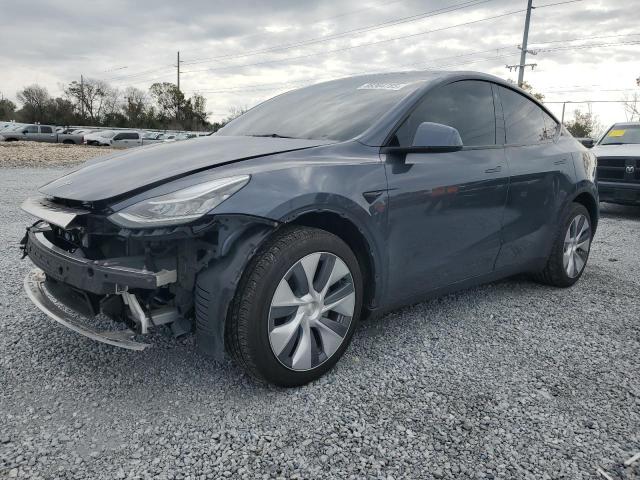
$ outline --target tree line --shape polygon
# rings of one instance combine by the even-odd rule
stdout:
[[[227,121],[213,123],[209,122],[205,98],[197,93],[188,98],[176,85],[167,82],[155,83],[146,91],[133,87],[128,87],[122,90],[113,87],[103,80],[86,79],[82,82],[73,81],[66,86],[62,96],[52,97],[46,88],[37,84],[27,86],[17,92],[16,96],[20,104],[20,108],[9,99],[0,99],[0,120],[14,120],[24,123],[36,123],[62,125],[83,125],[154,129],[189,130],[217,130]]]

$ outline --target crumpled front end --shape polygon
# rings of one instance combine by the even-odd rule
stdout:
[[[242,233],[254,229],[266,232],[275,228],[273,222],[243,216],[205,217],[191,225],[134,230],[119,227],[108,220],[109,211],[89,204],[41,198],[27,200],[23,205],[24,210],[41,219],[28,229],[22,241],[24,255],[29,257],[36,267],[25,279],[25,290],[35,305],[52,319],[89,338],[124,348],[140,350],[149,345],[133,340],[134,335],[142,335],[165,325],[175,336],[190,332],[196,324],[195,287],[198,275],[223,263],[223,256],[235,254],[234,240],[247,236]],[[90,320],[103,315],[124,328],[111,331],[95,328]],[[230,274],[225,290],[235,292],[236,279]],[[213,318],[197,322],[216,326],[225,319]],[[204,350],[222,349],[222,344]],[[225,311],[225,304],[217,311]]]

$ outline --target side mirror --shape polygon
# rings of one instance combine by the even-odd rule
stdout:
[[[590,138],[579,138],[578,141],[585,147],[590,149],[594,147],[595,143],[594,139]]]
[[[418,126],[413,142],[413,148],[432,148],[436,150],[454,151],[462,149],[463,143],[458,130],[452,127],[441,124],[428,122],[424,122]]]

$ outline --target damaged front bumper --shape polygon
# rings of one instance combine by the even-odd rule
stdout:
[[[134,332],[130,330],[105,331],[93,328],[88,325],[84,319],[70,312],[66,311],[55,303],[52,296],[45,287],[46,281],[46,275],[41,269],[35,268],[25,277],[24,284],[25,291],[32,302],[44,313],[50,318],[70,329],[84,336],[100,342],[126,349],[140,351],[150,346],[150,344],[139,342],[132,340]]]
[[[132,337],[164,324],[175,337],[195,330],[197,348],[204,353],[221,359],[224,355],[224,331],[228,310],[245,267],[261,244],[279,225],[278,221],[246,215],[232,215],[210,216],[195,224],[143,230],[120,229],[108,222],[99,207],[87,211],[49,200],[38,199],[26,203],[23,208],[41,220],[28,229],[21,243],[26,256],[38,267],[25,280],[25,289],[35,305],[52,319],[89,338],[120,347],[139,350],[148,346],[135,341]],[[101,323],[101,313],[115,322],[129,327],[129,331],[106,331],[92,326]],[[209,291],[206,300],[195,291]]]
[[[41,224],[28,229],[23,242],[24,251],[36,266],[25,278],[24,286],[29,299],[47,316],[70,329],[93,340],[131,350],[143,350],[151,345],[131,339],[136,333],[146,334],[151,326],[170,324],[181,319],[176,309],[170,306],[146,311],[133,291],[145,290],[150,291],[176,283],[177,275],[175,267],[168,260],[164,268],[154,271],[144,268],[144,257],[127,257],[98,260],[87,259],[58,247],[46,238],[45,233],[50,231],[49,226]],[[126,330],[106,331],[92,326],[88,320],[103,312],[113,318],[115,311],[131,327]]]
[[[45,236],[46,229],[30,228],[25,238],[24,251],[30,258],[35,265],[46,271],[47,275],[61,282],[98,295],[117,294],[132,288],[155,289],[176,282],[177,275],[175,265],[170,265],[158,271],[151,271],[144,268],[145,261],[144,256],[116,258],[101,260],[92,260],[74,255],[52,244]]]

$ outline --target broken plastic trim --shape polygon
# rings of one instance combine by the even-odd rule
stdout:
[[[50,318],[70,329],[84,336],[100,342],[126,349],[140,351],[152,346],[149,344],[135,341],[130,338],[135,334],[131,330],[117,331],[104,331],[91,328],[63,310],[54,303],[49,296],[44,286],[46,277],[44,271],[36,267],[25,277],[24,286],[26,292],[32,302],[44,313]]]

